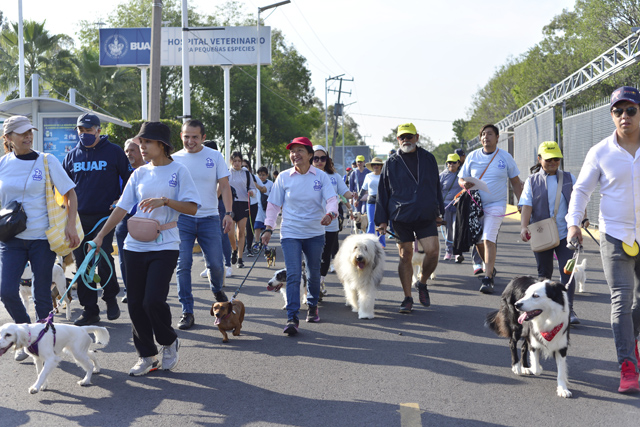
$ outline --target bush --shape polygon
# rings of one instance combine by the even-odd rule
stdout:
[[[103,132],[109,135],[109,141],[124,148],[124,144],[127,139],[132,138],[139,133],[143,120],[133,120],[128,122],[132,125],[132,128],[127,128],[108,122]],[[171,133],[171,142],[174,148],[174,151],[178,151],[183,148],[183,145],[180,136],[182,123],[175,120],[165,120],[161,119],[160,122],[170,127]]]

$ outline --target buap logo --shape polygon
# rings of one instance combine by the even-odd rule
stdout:
[[[337,182],[336,183],[336,179],[332,176],[330,178],[331,184],[335,186]]]
[[[178,186],[177,185],[177,176],[174,172],[174,174],[172,174],[171,179],[169,181],[169,186],[174,187]]]
[[[41,181],[43,178],[42,171],[38,170],[40,169],[36,169],[34,170],[33,179],[35,181]]]
[[[320,181],[318,180],[314,180],[314,185],[313,187],[315,191],[321,191],[322,187],[322,185]]]
[[[506,168],[506,164],[503,160],[499,160],[497,165],[499,169],[504,169]]]
[[[119,34],[115,34],[108,37],[105,42],[105,53],[110,57],[115,59],[119,59],[123,57],[129,50],[128,45],[129,44],[125,37]]]
[[[206,158],[206,167],[209,168],[213,168],[215,165],[214,160],[210,158]]]

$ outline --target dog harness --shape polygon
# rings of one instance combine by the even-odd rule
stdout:
[[[31,353],[37,356],[39,355],[38,347],[38,343],[49,329],[51,329],[53,333],[53,337],[54,345],[55,347],[56,339],[56,332],[55,327],[53,324],[53,317],[54,313],[52,311],[47,318],[38,321],[38,323],[46,323],[45,327],[39,332],[37,339],[26,348]],[[29,342],[31,342],[31,333],[29,329]]]
[[[546,332],[540,332],[540,333],[544,339],[548,341],[552,341],[559,331],[563,328],[564,324],[565,323],[561,323],[551,330],[552,331]]]

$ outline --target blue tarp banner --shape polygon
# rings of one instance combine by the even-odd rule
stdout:
[[[99,33],[100,51],[100,66],[150,66],[151,38],[151,28],[120,28],[118,29],[100,29]]]

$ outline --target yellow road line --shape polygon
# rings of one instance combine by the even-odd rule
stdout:
[[[400,403],[401,427],[422,427],[421,417],[421,413],[424,411],[421,411],[417,403]]]

